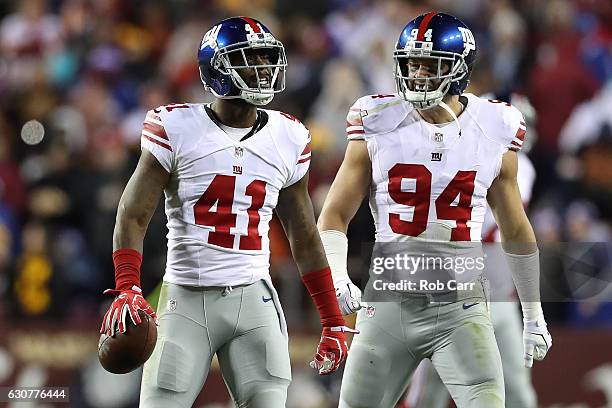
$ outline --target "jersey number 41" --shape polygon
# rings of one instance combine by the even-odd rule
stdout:
[[[206,190],[194,206],[194,216],[196,225],[214,226],[214,231],[209,231],[208,243],[226,248],[234,248],[234,235],[230,233],[230,229],[235,227],[237,214],[231,212],[234,200],[236,176],[216,175]],[[247,186],[245,194],[251,197],[251,206],[247,209],[248,219],[247,235],[239,236],[239,250],[262,250],[262,238],[259,234],[258,229],[260,219],[259,210],[263,207],[266,193],[266,181],[255,180]],[[216,202],[216,211],[211,211]]]

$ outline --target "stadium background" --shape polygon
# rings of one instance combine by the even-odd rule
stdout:
[[[612,2],[605,0],[480,0],[382,1],[348,0],[294,2],[287,0],[174,0],[170,1],[70,0],[0,1],[0,319],[0,386],[70,386],[72,407],[136,407],[140,373],[120,377],[105,373],[96,361],[97,330],[108,301],[100,295],[103,289],[113,286],[112,235],[117,202],[138,157],[141,124],[147,109],[172,102],[209,101],[198,78],[195,56],[202,34],[217,20],[234,15],[248,15],[262,20],[286,46],[289,64],[286,91],[276,97],[271,107],[296,115],[310,128],[313,142],[310,189],[316,208],[320,206],[344,154],[346,109],[362,94],[394,92],[391,51],[402,27],[417,14],[434,9],[458,15],[473,29],[479,49],[472,91],[505,93],[515,90],[528,95],[537,112],[537,141],[530,153],[538,174],[529,214],[540,242],[601,243],[609,254],[599,269],[600,278],[610,283],[610,242],[612,211]],[[536,364],[532,372],[542,407],[612,407],[612,308],[599,300],[576,303],[549,303],[545,305],[555,344],[545,362]],[[272,274],[282,297],[290,327],[293,376],[288,407],[331,407],[337,399],[340,375],[319,378],[306,366],[317,342],[318,320],[298,277],[278,223],[273,227]],[[145,294],[153,290],[162,276],[165,257],[165,216],[161,204],[151,223],[145,242],[142,282]],[[218,371],[213,370],[196,406],[228,406],[228,398]],[[370,239],[373,230],[365,205],[350,229],[351,254],[358,257],[362,240]],[[45,126],[43,142],[29,146],[19,137],[23,124],[35,118]]]

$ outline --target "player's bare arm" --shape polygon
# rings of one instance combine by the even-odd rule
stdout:
[[[336,230],[346,234],[348,226],[361,204],[368,190],[371,177],[371,165],[366,142],[362,140],[355,140],[348,143],[344,159],[327,196],[318,221],[318,231]]]
[[[142,310],[157,321],[156,315],[150,304],[141,296],[140,279],[140,266],[142,261],[143,241],[150,220],[157,206],[162,193],[170,177],[168,173],[151,153],[143,149],[138,164],[123,193],[119,203],[113,238],[113,259],[115,266],[115,289],[108,289],[103,293],[117,296],[105,314],[100,332],[113,336],[117,330],[122,333],[126,331],[126,321],[128,314],[134,324],[141,324],[141,319],[137,310]]]
[[[276,211],[287,235],[295,261],[302,276],[302,280],[309,292],[319,312],[323,329],[321,338],[316,355],[310,365],[323,375],[336,371],[346,358],[348,349],[344,335],[346,331],[353,332],[355,331],[345,326],[341,313],[335,300],[333,284],[330,271],[316,226],[311,199],[308,194],[308,173],[299,181],[281,191],[279,195]]]
[[[367,193],[371,178],[371,165],[366,142],[362,140],[353,140],[348,143],[345,157],[328,194],[318,221],[318,227],[331,270],[338,303],[341,310],[344,315],[352,314],[361,308],[361,291],[350,279],[347,269],[347,262],[348,242],[346,234],[348,226],[358,209]]]
[[[282,190],[279,195],[276,211],[282,224],[288,239],[294,259],[301,274],[304,274],[314,270],[319,270],[328,266],[328,263],[324,253],[316,226],[312,204],[307,188],[308,186],[308,172],[304,177],[294,184]]]
[[[143,148],[137,167],[129,180],[119,202],[113,238],[113,249],[132,248],[142,253],[143,247],[143,240],[150,220],[159,202],[162,192],[170,177],[168,173],[151,153]]]
[[[531,367],[534,359],[542,361],[552,344],[552,339],[547,329],[540,301],[539,286],[539,255],[534,232],[524,210],[517,182],[517,175],[518,165],[516,152],[510,150],[503,156],[500,172],[488,191],[487,199],[500,229],[503,247],[506,253],[523,312],[525,365]]]
[[[517,153],[513,151],[508,151],[503,157],[500,172],[498,176],[488,191],[487,199],[499,226],[502,237],[502,244],[505,250],[510,253],[527,254],[535,252],[537,248],[535,235],[528,219],[525,213],[517,181],[518,164]]]

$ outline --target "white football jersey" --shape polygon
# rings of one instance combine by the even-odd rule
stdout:
[[[458,118],[461,132],[455,121],[440,126],[425,122],[411,104],[394,95],[371,95],[360,98],[351,108],[347,117],[347,132],[349,140],[366,140],[372,167],[372,181],[370,195],[370,205],[375,222],[377,242],[406,242],[415,237],[441,239],[440,234],[445,233],[445,240],[479,242],[487,208],[486,193],[499,172],[503,155],[508,149],[520,151],[526,131],[525,123],[520,111],[505,102],[483,99],[471,94],[464,94],[462,100],[468,104]]]
[[[165,189],[165,210],[168,221],[168,254],[164,280],[176,284],[196,286],[232,286],[252,283],[260,279],[269,280],[269,224],[281,190],[300,180],[308,170],[311,155],[309,131],[293,116],[277,111],[259,110],[254,132],[241,141],[236,142],[223,131],[209,108],[202,104],[178,104],[164,106],[147,112],[141,138],[141,147],[151,152],[172,177]]]

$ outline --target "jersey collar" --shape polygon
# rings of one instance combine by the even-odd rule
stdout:
[[[240,143],[246,140],[265,127],[267,123],[269,118],[267,112],[257,109],[257,115],[256,120],[253,126],[249,132],[245,136],[240,139]],[[213,123],[222,131],[223,124],[219,121],[214,112],[209,105],[204,105],[205,110],[207,114]]]

